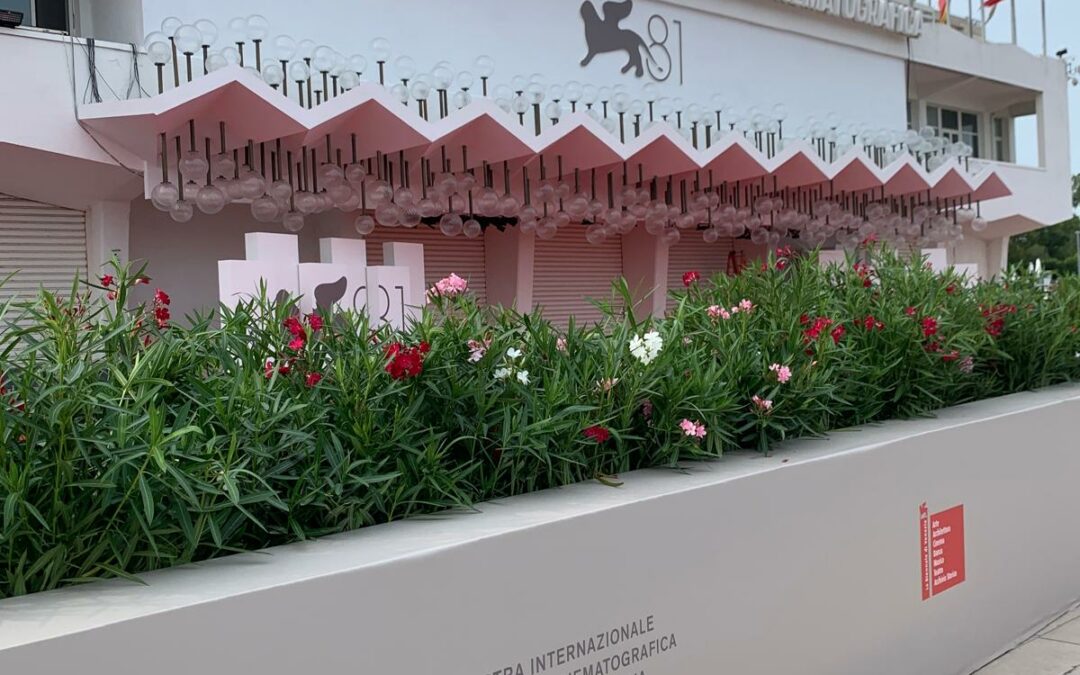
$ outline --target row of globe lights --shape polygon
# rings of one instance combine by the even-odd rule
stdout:
[[[250,166],[238,167],[235,159],[224,152],[207,159],[193,149],[182,153],[177,137],[177,167],[199,210],[216,214],[230,201],[250,200],[253,217],[264,223],[280,219],[288,231],[299,231],[304,225],[304,216],[332,209],[355,210],[361,203],[360,191],[374,208],[372,215],[362,214],[355,219],[356,232],[366,236],[379,226],[416,228],[424,218],[439,217],[439,231],[448,236],[480,237],[482,226],[469,207],[471,196],[478,216],[516,218],[523,231],[535,230],[538,238],[549,239],[572,222],[589,222],[585,234],[589,243],[598,244],[613,236],[630,232],[642,220],[645,230],[671,245],[681,238],[680,230],[705,228],[702,236],[707,243],[723,237],[749,237],[755,244],[777,245],[785,235],[795,230],[808,245],[818,245],[833,237],[841,245],[851,247],[870,236],[921,243],[953,241],[960,237],[964,223],[981,232],[987,223],[968,208],[955,208],[952,215],[919,205],[907,220],[880,203],[871,205],[863,216],[848,212],[835,202],[818,201],[814,217],[786,206],[780,197],[761,196],[748,209],[725,204],[714,191],[691,194],[688,209],[651,199],[647,188],[627,186],[613,198],[611,206],[581,190],[575,194],[567,181],[544,180],[530,196],[537,205],[523,204],[510,192],[500,196],[492,186],[478,187],[475,176],[468,172],[440,174],[432,184],[432,197],[419,197],[407,187],[392,188],[386,181],[369,177],[360,163],[343,167],[327,162],[318,167],[318,177],[327,190],[321,193],[295,189],[281,178],[270,183]],[[195,208],[166,177],[151,195],[153,203],[180,223],[190,220]],[[214,179],[201,186],[195,180],[212,175]],[[449,204],[449,212],[439,205],[444,201]]]
[[[304,213],[315,213],[335,206],[355,208],[360,200],[351,189],[342,189],[342,177],[331,174],[323,178],[328,190],[321,194],[300,193],[298,209],[287,208],[286,200],[293,195],[291,186],[280,179],[267,191],[264,177],[245,166],[245,175],[234,180],[227,179],[228,170],[219,171],[219,185],[209,182],[196,191],[196,202],[204,212],[218,212],[228,200],[251,199],[254,217],[268,222],[281,217],[288,229],[301,229]],[[609,105],[620,117],[619,129],[621,133],[624,112],[635,116],[635,128],[646,108],[642,99],[630,99],[624,88],[595,87],[574,82],[545,89],[539,76],[528,79],[520,76],[496,89],[496,102],[505,109],[518,113],[521,122],[530,105],[537,108],[547,92],[552,99],[544,112],[556,124],[567,106],[574,111],[578,101],[612,133],[617,129],[613,119],[607,116]],[[702,213],[681,213],[677,207],[656,204],[660,211],[669,210],[666,218],[654,208],[645,228],[669,241],[678,240],[678,228],[704,221],[712,226],[705,230],[706,241],[728,235],[741,236],[749,224],[752,238],[774,240],[779,234],[761,226],[759,217],[742,213],[728,222],[705,217]],[[441,211],[431,200],[414,209],[407,190],[396,195],[400,206],[387,195],[382,201],[383,187],[378,185],[371,194],[376,216],[361,215],[357,220],[357,230],[366,235],[376,222],[389,226],[400,224],[415,227],[422,217],[433,217]],[[190,80],[190,58],[201,41],[208,71],[231,61],[243,63],[243,39],[237,41],[237,50],[227,47],[219,61],[206,51],[216,38],[216,26],[204,20],[187,27],[172,17],[163,24],[163,29],[175,28],[172,40],[188,58],[188,76]],[[367,64],[361,55],[349,58],[349,68],[357,68],[356,79],[345,77],[344,58],[325,47],[315,47],[309,40],[298,47],[301,54],[311,51],[314,56],[293,63],[291,70],[299,89],[306,78],[310,86],[310,61],[323,73],[325,91],[327,72],[334,72],[335,81],[341,75],[343,89],[352,87]],[[683,110],[678,99],[657,98],[654,85],[644,89],[651,123],[654,113],[666,121],[674,112],[676,127],[696,145],[695,128],[699,123],[711,128],[711,116],[695,103]],[[760,133],[782,136],[782,125],[787,113],[782,106],[775,106],[772,119],[751,108],[746,119],[731,115],[721,118],[723,103],[714,98],[717,128],[727,121],[731,130],[756,133],[760,149]],[[593,218],[587,235],[596,244],[609,235],[627,231],[644,215],[592,208],[589,213],[573,208],[576,219]],[[399,57],[394,65],[401,82],[390,87],[405,104],[410,95],[423,102],[431,92],[424,75],[415,76],[415,64],[410,57]],[[519,217],[524,230],[536,227],[539,237],[553,236],[559,226],[570,223],[570,215],[560,210],[548,217],[529,207]],[[452,195],[450,212],[444,213],[439,228],[447,235],[479,236],[480,226],[476,219],[463,220],[453,196],[463,205],[464,196]],[[260,68],[259,46],[268,34],[268,26],[264,18],[256,16],[230,21],[230,30],[251,39],[256,47],[256,60]],[[456,78],[461,90],[454,95],[454,105],[460,108],[468,103],[468,91],[475,79],[466,71]],[[286,61],[297,53],[298,46],[284,35],[275,39],[275,55]],[[438,64],[432,73],[442,94],[455,78],[447,63]],[[809,139],[833,142],[842,135],[833,124],[823,135],[817,123],[810,122]],[[385,61],[390,57],[389,44],[381,37],[372,42],[383,80]],[[199,176],[205,173],[204,163],[186,156],[181,162],[181,174]],[[194,210],[179,197],[170,209],[177,220],[189,220]],[[913,139],[909,137],[903,143],[912,151],[936,139],[925,129]],[[263,71],[269,84],[282,84],[282,68],[270,63]],[[486,88],[494,64],[489,57],[481,57],[476,61]],[[852,145],[860,139],[868,146],[885,132],[871,138],[868,131],[853,137]],[[161,39],[152,42],[159,57],[163,53]],[[328,196],[332,188],[343,196],[335,201]],[[440,99],[440,116],[448,113],[445,102]],[[939,146],[931,145],[920,149],[935,152]],[[603,117],[593,106],[602,103]],[[804,217],[791,210],[780,214]],[[159,208],[170,200],[155,200]],[[874,147],[886,145],[882,139]],[[770,152],[775,152],[770,138]]]

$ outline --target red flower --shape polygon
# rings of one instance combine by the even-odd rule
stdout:
[[[294,351],[298,352],[303,350],[306,343],[303,337],[296,337],[288,343],[288,348]]]
[[[867,330],[884,330],[884,323],[877,319],[872,315],[867,315],[863,321],[863,327]]]
[[[155,320],[159,329],[164,329],[168,327],[168,322],[170,318],[170,312],[168,308],[164,306],[159,306],[154,309]]]
[[[427,343],[422,343],[417,347],[405,347],[399,343],[392,343],[387,345],[384,351],[388,361],[385,367],[386,372],[394,379],[404,379],[419,376],[422,372],[424,355],[431,349]]]
[[[932,353],[936,353],[940,351],[941,347],[940,343],[936,341],[928,343],[925,347],[925,351]]]
[[[301,340],[306,339],[306,331],[300,322],[296,317],[290,316],[283,321],[283,325],[290,333],[293,337]]]
[[[117,297],[117,295],[116,291],[108,291],[106,295],[108,301],[115,301]]]
[[[140,276],[135,279],[135,285],[139,285],[141,284],[145,285],[149,285],[150,281],[150,278],[146,276]]]
[[[313,388],[321,381],[322,377],[320,373],[312,371],[308,373],[305,378],[305,385],[309,388]]]
[[[809,317],[806,313],[802,313],[799,318],[799,321],[801,325],[806,325],[810,321]]]
[[[701,276],[698,271],[688,271],[682,276],[682,280],[685,287],[689,288],[691,285],[700,280]]]
[[[921,323],[923,335],[926,338],[936,335],[938,331],[938,323],[935,317],[926,317],[922,319]]]
[[[171,304],[171,300],[168,294],[159,288],[160,289],[156,289],[154,296],[154,302],[160,305],[166,306]]]
[[[954,284],[950,284],[945,289],[947,294],[951,295],[955,293],[956,291],[956,287]]]
[[[917,310],[914,306],[910,306],[905,309],[905,314],[910,317],[915,315]]]
[[[942,355],[941,359],[945,362],[952,362],[958,360],[960,356],[959,351],[954,350],[950,352]]]
[[[309,325],[313,332],[317,332],[323,328],[323,321],[320,315],[312,313],[307,316],[307,321]]]
[[[872,280],[868,277],[867,277],[863,279],[863,286],[864,288],[868,288],[872,286]]]
[[[839,344],[846,332],[846,330],[843,324],[839,324],[830,334],[835,344]]]
[[[803,331],[804,335],[804,342],[807,343],[817,340],[823,331],[833,324],[832,320],[826,317],[817,317],[814,320],[812,325]]]
[[[1000,336],[1003,332],[1005,326],[1005,322],[1003,318],[996,318],[988,323],[986,326],[986,331],[990,336],[995,338]]]
[[[611,436],[610,432],[605,428],[601,426],[590,426],[582,431],[585,437],[599,444],[608,441]]]
[[[115,281],[113,275],[104,275],[100,278],[100,282],[102,286],[108,287],[113,285]]]

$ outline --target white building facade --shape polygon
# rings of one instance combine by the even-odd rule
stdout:
[[[980,27],[941,24],[924,3],[769,0],[471,2],[342,0],[274,1],[144,0],[9,2],[26,10],[23,21],[61,29],[0,28],[0,62],[16,64],[0,107],[0,276],[19,270],[4,294],[45,286],[68,289],[74,269],[93,277],[111,256],[146,261],[157,284],[172,290],[177,313],[212,307],[217,299],[217,262],[241,257],[247,232],[298,232],[301,261],[317,261],[320,238],[365,236],[370,264],[382,263],[382,242],[422,242],[427,283],[453,272],[467,278],[481,302],[543,308],[556,321],[597,316],[587,299],[608,297],[613,279],[626,276],[646,313],[663,313],[668,289],[690,268],[706,274],[730,271],[780,245],[843,247],[883,230],[895,231],[902,249],[944,248],[948,261],[989,277],[1004,268],[1010,236],[1071,217],[1066,67],[1061,60],[982,40]],[[292,183],[291,192],[264,219],[237,185],[223,208],[194,202],[193,191],[216,182],[220,152],[261,175],[266,201],[273,182]],[[396,219],[369,197],[375,179],[448,204],[410,221],[408,203],[394,204]],[[1038,166],[1016,164],[1016,119],[1034,116]],[[167,173],[187,188],[190,215],[150,198]],[[195,151],[210,163],[205,180],[176,174],[180,159]],[[436,190],[446,167],[459,181],[466,170],[478,183],[446,196]],[[486,209],[477,204],[486,188],[515,202]],[[482,227],[442,226],[448,210]],[[544,209],[567,215],[557,228],[545,228]],[[311,210],[296,206],[302,192],[322,198]],[[352,187],[335,202],[328,194],[335,182]],[[661,202],[671,209],[662,222],[648,222]],[[593,206],[583,212],[570,203],[580,196]],[[359,163],[367,185],[346,172]],[[539,212],[536,220],[521,216],[527,203]]]

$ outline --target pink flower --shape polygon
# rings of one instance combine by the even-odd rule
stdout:
[[[773,401],[768,399],[763,399],[757,395],[753,395],[751,398],[752,402],[759,412],[766,413],[771,411],[773,406]]]
[[[492,339],[488,338],[481,341],[473,340],[469,340],[467,344],[470,354],[468,360],[471,363],[478,363],[484,356],[489,347]]]
[[[707,432],[705,426],[701,423],[692,421],[688,419],[683,419],[679,424],[680,428],[686,436],[700,439],[705,437]]]
[[[605,378],[597,381],[597,388],[605,393],[609,392],[619,383],[619,378]]]
[[[727,320],[731,318],[731,313],[726,309],[717,305],[712,305],[707,309],[707,313],[710,318],[714,320],[721,319]]]
[[[778,382],[782,383],[786,383],[791,379],[792,373],[788,366],[777,363],[774,363],[769,366],[770,371],[776,374]]]
[[[561,336],[557,338],[556,345],[556,349],[561,352],[567,352],[568,348],[566,338]]]
[[[744,299],[740,301],[738,306],[741,311],[745,312],[749,312],[753,310],[755,306],[749,299]]]
[[[445,297],[455,297],[466,292],[468,288],[468,282],[452,272],[449,276],[438,281],[428,292],[429,299],[436,296]]]
[[[972,356],[968,356],[960,361],[959,366],[960,371],[966,374],[971,374],[974,370],[974,360]]]

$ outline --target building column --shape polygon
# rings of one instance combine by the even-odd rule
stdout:
[[[646,232],[643,227],[638,227],[622,237],[623,272],[634,303],[634,316],[640,320],[648,316],[659,318],[666,312],[667,278],[669,255],[668,246],[661,244],[657,237]]]
[[[126,264],[129,258],[130,202],[112,201],[103,201],[92,204],[87,212],[86,223],[87,265],[88,275],[92,280],[108,270],[108,265],[114,256],[119,260],[120,264]]]
[[[520,312],[530,312],[533,307],[533,285],[535,242],[535,235],[533,231],[523,232],[520,227],[509,227],[502,231],[493,227],[485,228],[485,264],[487,299],[489,305],[513,308]]]

